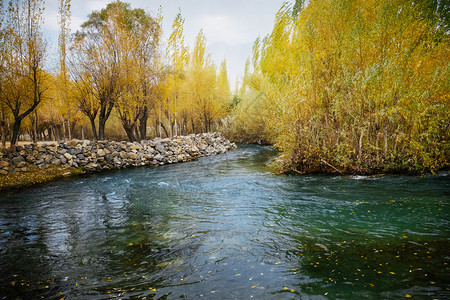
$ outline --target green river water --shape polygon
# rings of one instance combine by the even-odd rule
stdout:
[[[200,299],[446,299],[450,299],[450,175],[446,173],[421,177],[390,176],[376,177],[346,176],[278,176],[270,173],[267,164],[277,153],[269,148],[256,146],[241,146],[229,153],[192,162],[153,168],[128,169],[69,179],[30,189],[0,194],[0,299]]]

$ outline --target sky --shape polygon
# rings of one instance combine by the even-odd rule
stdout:
[[[179,10],[185,20],[184,29],[185,43],[192,48],[196,37],[202,28],[207,40],[207,48],[217,66],[226,58],[228,75],[231,86],[233,90],[237,79],[243,76],[245,61],[251,54],[253,43],[257,37],[263,37],[271,32],[276,14],[286,0],[157,0],[122,0],[131,4],[131,8],[143,8],[152,15],[156,17],[159,7],[162,6],[163,20],[163,37],[166,42],[170,34],[173,21]],[[59,0],[45,0],[45,22],[43,28],[49,44],[50,57],[55,59],[48,64],[56,69],[57,61],[57,43],[59,30],[58,15]],[[100,10],[113,0],[72,0],[71,16],[71,28],[73,33],[80,29],[80,25],[88,19],[88,15],[94,10]]]

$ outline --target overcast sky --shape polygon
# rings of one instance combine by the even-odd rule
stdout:
[[[171,26],[179,8],[185,20],[184,31],[187,44],[192,47],[199,31],[203,29],[207,39],[208,48],[217,66],[226,57],[230,83],[233,89],[237,76],[242,76],[246,59],[250,56],[253,43],[258,36],[263,37],[271,32],[273,25],[275,14],[286,0],[159,0],[123,0],[130,3],[132,8],[143,8],[153,16],[156,16],[159,7],[162,6],[164,19],[163,24],[164,37],[166,41],[171,32]],[[57,52],[56,48],[59,29],[58,22],[58,0],[46,0],[45,21],[44,25],[51,52],[50,58],[56,58]],[[79,29],[81,24],[86,21],[90,12],[104,8],[111,0],[72,0],[72,10],[71,27],[73,32]],[[56,66],[57,58],[54,63],[49,65]]]

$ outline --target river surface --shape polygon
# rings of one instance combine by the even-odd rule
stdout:
[[[270,174],[267,164],[277,153],[269,148],[254,146],[240,146],[236,151],[187,163],[160,167],[127,169],[59,181],[43,186],[0,195],[0,299],[103,299],[116,298],[129,299],[311,299],[397,299],[401,298],[426,299],[450,299],[450,209],[449,205],[450,179],[446,174],[421,177],[388,176],[384,177],[282,176]]]

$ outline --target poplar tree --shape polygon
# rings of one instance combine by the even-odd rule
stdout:
[[[70,139],[72,139],[71,120],[71,107],[70,102],[68,96],[68,83],[67,60],[67,44],[68,46],[70,32],[71,0],[60,0],[59,5],[59,20],[60,30],[58,42],[59,50],[59,63],[60,67],[59,74],[59,85],[63,104],[65,107],[67,115],[67,134],[66,136]],[[63,124],[63,128],[65,128],[65,121],[64,114],[62,114]]]
[[[14,121],[11,142],[11,149],[15,149],[21,126],[23,120],[35,110],[44,98],[44,95],[47,88],[46,75],[43,69],[45,50],[45,43],[42,36],[41,25],[43,20],[44,2],[41,0],[29,0],[25,1],[17,0],[10,0],[5,11],[6,19],[3,20],[1,29],[2,33],[1,38],[1,45],[2,47],[1,56],[0,102],[11,111]]]

